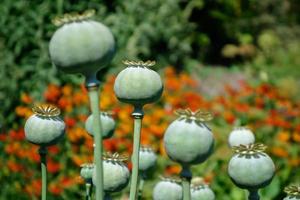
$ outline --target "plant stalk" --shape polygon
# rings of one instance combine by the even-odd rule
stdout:
[[[134,119],[134,131],[133,148],[132,163],[133,163],[130,187],[130,200],[136,200],[137,196],[138,185],[139,165],[139,157],[140,143],[141,127],[143,115],[142,107],[135,106],[135,108],[132,114],[132,115]]]
[[[89,200],[93,199],[92,198],[91,194],[92,196],[92,186],[91,182],[86,182],[85,186],[86,184],[86,198],[84,199]]]
[[[259,200],[260,198],[259,193],[258,195],[258,190],[249,190],[249,193],[248,200]]]
[[[145,181],[143,176],[140,176],[139,182],[138,195],[138,199],[141,200],[142,199],[142,195],[144,184]]]
[[[183,200],[190,200],[191,198],[190,187],[190,183],[192,176],[192,174],[188,166],[182,166],[182,170],[180,174],[180,175],[182,179],[183,196]]]
[[[94,161],[96,165],[95,167],[96,173],[96,184],[95,182],[96,188],[96,200],[102,200],[104,196],[103,189],[103,169],[102,156],[103,152],[102,141],[102,133],[101,135],[102,126],[100,118],[99,99],[98,91],[99,87],[99,84],[87,84],[87,87],[90,101],[91,109],[93,117],[93,125],[94,141],[95,145],[94,152]]]
[[[47,150],[45,146],[41,146],[39,149],[39,153],[41,162],[42,181],[42,200],[46,200],[47,196],[47,167],[46,158]]]

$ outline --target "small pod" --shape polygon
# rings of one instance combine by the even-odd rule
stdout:
[[[25,124],[24,130],[25,132],[25,136],[28,141],[34,144],[42,146],[48,146],[56,144],[64,135],[65,131],[65,124],[63,120],[59,117],[60,111],[56,106],[50,105],[45,105],[34,106],[32,109],[34,113],[33,115],[29,117]]]
[[[95,13],[92,9],[81,14],[66,14],[61,18],[57,18],[53,20],[53,23],[59,27],[51,38],[49,46],[49,52],[51,60],[57,68],[67,73],[80,73],[86,75],[90,75],[95,73],[106,66],[112,59],[115,53],[115,40],[110,30],[106,26],[99,22],[88,19]]]
[[[284,189],[285,193],[287,193],[287,196],[282,200],[300,200],[300,185],[292,185],[290,186],[289,186]]]
[[[113,153],[115,154],[106,154],[103,158],[103,188],[106,193],[109,193],[118,192],[125,188],[128,184],[130,176],[130,173],[127,167],[124,163],[127,159],[127,158],[121,156],[120,157],[118,153]],[[97,185],[95,185],[96,181],[96,170],[94,170],[93,175],[93,182],[95,186],[97,187]]]
[[[116,125],[115,121],[109,113],[105,112],[101,112],[100,117],[100,118],[102,125],[102,130],[101,135],[102,133],[102,138],[105,139],[109,138],[113,135]],[[87,119],[85,123],[85,128],[89,135],[94,136],[93,131],[93,115],[91,114]]]
[[[179,118],[172,122],[167,129],[164,135],[164,144],[166,151],[168,155],[172,160],[180,163],[184,165],[198,164],[204,162],[211,154],[213,150],[214,144],[214,140],[213,135],[211,131],[204,122],[212,119],[211,114],[204,112],[199,111],[193,112],[189,109],[184,110],[180,110],[176,111],[176,114],[179,115]]]
[[[85,179],[86,183],[87,182],[91,181],[93,176],[94,164],[92,163],[84,163],[86,164],[83,164],[79,167],[81,167],[80,174],[83,179]]]
[[[265,152],[266,146],[262,144],[251,144],[247,145],[242,145],[233,147],[234,152],[235,152],[234,156],[230,159],[228,167],[228,173],[233,182],[239,187],[245,189],[252,190],[256,190],[264,187],[270,184],[275,173],[275,166],[272,160]]]
[[[183,191],[182,190],[181,181],[180,179],[168,178],[162,178],[162,180],[156,184],[153,190],[153,200],[182,200],[183,196],[182,195]]]
[[[252,131],[249,129],[245,127],[236,127],[230,134],[228,138],[228,143],[230,147],[236,146],[243,145],[253,144],[255,141],[255,137]]]
[[[195,179],[193,178],[191,186],[191,200],[215,200],[215,195],[214,193],[209,186],[202,181],[201,182],[197,182],[193,181]]]
[[[157,156],[153,150],[152,148],[146,147],[141,147],[139,153],[139,170],[143,172],[145,172],[149,170],[155,166],[157,158]]]
[[[118,74],[114,84],[114,90],[115,94],[120,101],[126,103],[132,104],[135,106],[142,106],[146,104],[155,102],[161,97],[163,89],[163,84],[161,78],[158,73],[148,68],[148,67],[152,66],[156,63],[152,61],[143,62],[125,61],[124,60],[124,64],[128,66]]]

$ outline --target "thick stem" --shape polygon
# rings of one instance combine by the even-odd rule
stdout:
[[[138,199],[141,200],[142,199],[142,195],[144,184],[144,177],[142,176],[140,176],[139,182],[138,195]]]
[[[95,146],[94,151],[94,161],[96,165],[95,167],[96,171],[96,184],[95,182],[96,188],[96,200],[102,200],[104,196],[103,191],[103,170],[102,155],[103,151],[102,142],[102,136],[101,134],[102,126],[100,118],[99,99],[98,92],[99,86],[100,85],[97,84],[93,85],[87,85],[88,92],[90,101],[91,109],[93,117],[93,129]]]
[[[39,149],[39,153],[41,160],[40,158],[41,162],[41,166],[42,178],[42,200],[46,200],[47,196],[47,170],[46,157],[47,151],[46,147],[42,146]]]
[[[88,200],[91,200],[92,199],[91,194],[92,196],[92,184],[90,182],[86,182],[86,198],[84,199]]]
[[[132,167],[132,171],[130,187],[130,200],[136,200],[137,196],[138,183],[139,165],[139,155],[140,143],[141,127],[143,115],[142,107],[135,107],[134,111],[133,111],[132,115],[134,118],[134,131],[133,148],[132,163],[133,163]]]
[[[183,200],[190,200],[191,198],[190,187],[190,183],[192,176],[192,174],[188,166],[182,166],[182,170],[180,174],[180,175],[182,179],[183,196]]]
[[[259,200],[260,198],[258,192],[258,190],[249,190],[249,193],[248,200]]]

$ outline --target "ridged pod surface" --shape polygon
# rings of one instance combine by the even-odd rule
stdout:
[[[233,182],[239,187],[245,189],[253,190],[261,188],[267,186],[271,182],[275,172],[275,166],[271,158],[264,152],[265,146],[261,144],[251,144],[246,146],[242,145],[238,146],[240,147],[235,147],[235,154],[230,160],[228,166],[228,173]]]
[[[105,139],[109,138],[113,135],[116,125],[115,121],[110,114],[109,114],[105,112],[101,112],[100,117],[100,118],[102,125],[102,130],[101,135],[102,133],[102,138]],[[90,115],[87,119],[85,123],[85,128],[88,133],[92,136],[94,136],[93,131],[93,115]]]
[[[230,147],[236,146],[243,145],[253,144],[255,141],[255,137],[253,133],[250,129],[243,127],[237,127],[231,132],[228,138],[228,143]]]
[[[191,189],[191,200],[215,200],[215,195],[213,191],[212,191],[208,185],[202,184],[203,185],[192,186]]]
[[[186,111],[180,109],[179,118],[172,122],[167,129],[164,135],[164,144],[166,151],[168,155],[171,159],[184,165],[198,164],[204,162],[211,154],[213,150],[214,144],[214,140],[213,135],[211,131],[204,122],[206,120],[201,120],[199,116],[207,114],[200,111],[194,113],[187,109]],[[187,116],[189,112],[192,116]]]
[[[154,65],[155,62],[149,61],[145,62],[123,61],[128,66],[118,74],[114,84],[114,90],[115,94],[120,101],[138,106],[142,106],[146,104],[155,102],[161,97],[163,89],[163,84],[161,78],[158,73],[152,70],[147,67]]]
[[[88,19],[88,13],[84,13],[83,15],[73,14],[75,15],[67,14],[62,18],[57,20],[61,20],[60,26],[53,35],[50,41],[49,48],[50,59],[57,68],[67,73],[80,73],[85,75],[89,75],[95,73],[106,66],[112,59],[115,53],[115,40],[110,30],[106,26],[99,22]]]
[[[153,200],[182,200],[182,187],[180,184],[180,182],[170,179],[163,179],[163,180],[159,182],[154,186],[153,193]]]
[[[56,144],[64,135],[65,131],[65,123],[61,120],[59,116],[60,112],[58,108],[54,106],[50,105],[43,105],[39,106],[35,106],[33,109],[34,114],[30,117],[28,119],[25,124],[24,130],[26,139],[30,142],[41,146],[48,146]]]
[[[155,166],[157,158],[157,156],[154,151],[150,148],[146,147],[141,147],[139,153],[139,170],[142,171],[147,171]]]
[[[130,176],[130,173],[127,167],[123,162],[125,159],[122,158],[117,154],[116,153],[112,155],[110,154],[106,155],[103,159],[103,179],[104,183],[103,187],[105,192],[110,193],[114,192],[118,192],[125,188],[128,184]],[[94,170],[93,175],[93,182],[95,185],[96,181],[96,170]]]
[[[94,168],[94,164],[90,163],[86,163],[81,165],[80,176],[86,180],[87,181],[92,180]]]

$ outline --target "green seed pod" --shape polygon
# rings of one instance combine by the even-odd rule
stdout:
[[[128,184],[130,176],[130,175],[129,171],[127,167],[124,163],[127,159],[127,158],[119,156],[120,155],[116,153],[114,154],[108,154],[103,157],[103,175],[104,175],[103,179],[104,183],[103,188],[106,193],[118,192],[125,188]],[[95,186],[96,180],[96,170],[94,170],[93,175],[93,182]]]
[[[231,132],[228,139],[228,143],[230,147],[236,146],[243,145],[253,144],[255,141],[255,137],[252,131],[249,129],[245,127],[237,127]]]
[[[184,110],[180,110],[176,111],[176,114],[179,115],[179,118],[171,123],[167,129],[164,136],[164,144],[166,151],[168,155],[171,159],[184,165],[198,164],[204,162],[211,154],[213,150],[214,142],[213,135],[211,131],[204,122],[213,119],[210,113],[198,111],[194,113],[189,109]]]
[[[199,181],[193,181],[195,180],[193,177],[191,187],[191,200],[215,200],[215,195],[214,193],[207,184],[204,183],[203,180]]]
[[[56,144],[64,135],[65,131],[65,124],[59,117],[60,111],[57,107],[50,105],[42,105],[38,106],[34,106],[32,110],[33,110],[34,114],[26,121],[24,129],[25,131],[25,136],[28,141],[34,144],[36,144],[42,146],[48,146]]]
[[[157,156],[153,150],[152,148],[146,147],[141,147],[139,153],[139,170],[145,172],[149,170],[155,166],[157,158]]]
[[[49,46],[49,51],[50,57],[54,65],[59,69],[67,73],[80,73],[86,75],[90,75],[95,73],[106,66],[112,59],[115,53],[115,43],[113,35],[107,27],[101,23],[89,19],[94,13],[94,11],[87,11],[81,15],[77,14],[65,14],[63,18],[57,18],[53,20],[54,24],[60,26],[60,27],[54,34],[51,39]]]
[[[118,99],[122,102],[132,104],[135,106],[142,106],[146,104],[155,102],[161,97],[163,89],[163,84],[161,79],[158,73],[148,68],[150,66],[152,66],[156,63],[150,61],[144,62],[124,61],[124,64],[128,66],[128,67],[121,71],[118,75],[115,81],[114,88],[115,93]]]
[[[94,164],[92,163],[86,163],[81,165],[81,169],[80,174],[83,179],[85,179],[85,181],[91,181],[93,176]]]
[[[162,180],[156,184],[153,190],[153,200],[182,200],[182,193],[183,193],[180,179],[164,178],[162,178]]]
[[[102,125],[102,130],[101,135],[102,133],[102,138],[105,139],[109,138],[113,135],[116,125],[115,121],[109,113],[105,112],[101,112],[100,117]],[[91,114],[87,119],[85,123],[85,128],[88,133],[92,136],[94,136],[93,131],[93,115]]]
[[[287,197],[286,197],[282,200],[300,200],[300,185],[293,185],[289,186],[284,189],[285,193],[287,193]]]
[[[275,166],[271,158],[265,153],[266,146],[262,144],[251,144],[247,145],[242,145],[233,147],[235,154],[231,159],[228,166],[228,173],[233,182],[239,187],[245,189],[252,190],[256,190],[263,187],[267,186],[271,182],[273,177],[275,173]]]

